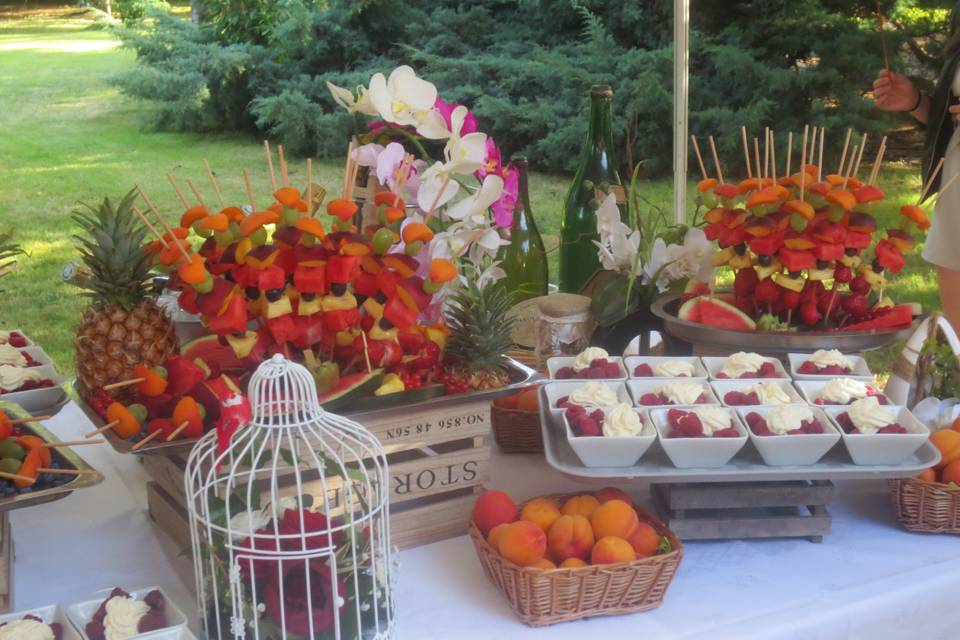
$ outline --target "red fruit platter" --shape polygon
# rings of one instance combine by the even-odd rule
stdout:
[[[849,331],[833,330],[763,331],[759,330],[749,331],[734,330],[681,319],[678,314],[682,302],[679,296],[657,298],[650,310],[664,321],[664,328],[671,336],[693,344],[699,353],[728,353],[739,350],[747,346],[752,350],[770,354],[785,354],[791,352],[810,352],[820,349],[837,349],[845,353],[855,353],[882,348],[909,338],[919,322],[915,320],[912,324],[894,329]]]

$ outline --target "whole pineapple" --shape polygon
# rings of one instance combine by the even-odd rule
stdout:
[[[446,345],[446,354],[454,365],[453,375],[462,379],[474,390],[493,389],[508,385],[509,379],[501,357],[514,345],[511,336],[514,320],[507,315],[513,305],[513,296],[501,283],[489,284],[480,289],[475,282],[469,282],[450,297],[446,314],[448,326],[451,332]]]
[[[115,205],[107,198],[96,208],[89,206],[74,213],[73,218],[84,234],[75,236],[82,261],[92,275],[85,284],[92,302],[84,311],[74,339],[78,391],[85,397],[89,397],[108,384],[130,378],[132,367],[140,363],[148,367],[160,365],[166,357],[177,350],[178,344],[172,322],[150,296],[150,267],[145,252],[146,229],[133,210],[136,193],[132,191]]]

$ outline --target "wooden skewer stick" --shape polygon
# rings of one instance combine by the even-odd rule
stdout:
[[[84,435],[85,438],[90,438],[94,436],[102,433],[118,425],[121,422],[118,420],[114,420],[95,430],[85,434]]]
[[[772,129],[770,129],[769,133],[771,153],[771,165],[772,177],[775,184],[778,182],[777,168],[777,164],[775,148],[775,137],[774,133]]]
[[[222,210],[226,206],[218,183],[213,173],[208,161],[204,157],[203,162],[205,167],[209,178],[213,186],[218,199],[218,201]]]
[[[859,148],[856,144],[852,149],[848,165],[844,174],[844,181],[842,185],[842,189],[846,190],[849,179],[852,175],[852,172],[859,149]]]
[[[746,127],[741,125],[741,135],[745,162],[748,179],[753,179],[749,149]]]
[[[919,206],[926,198],[928,193],[936,179],[939,175],[944,163],[944,157],[941,157],[938,163],[935,167],[923,189],[917,201],[916,205]]]
[[[144,223],[151,232],[156,236],[158,240],[165,248],[169,246],[169,244],[163,236],[150,222],[144,213],[136,207],[132,207],[134,212]]]
[[[426,213],[424,217],[425,220],[429,219],[437,207],[442,196],[451,179],[449,173],[445,178],[438,193],[435,197],[429,209]]]
[[[269,141],[265,139],[263,143],[271,181],[272,190],[275,192],[277,189],[277,185],[272,158],[272,154],[270,148]]]
[[[801,181],[800,190],[800,201],[803,202],[805,195],[805,184],[807,180],[806,166],[807,160],[807,145],[809,129],[809,125],[805,125],[804,129],[802,149],[801,154],[800,177]]]
[[[818,137],[818,127],[814,126],[811,131],[811,141],[810,148],[807,155],[808,160],[812,163],[816,155],[816,149]]]
[[[765,180],[770,177],[769,164],[769,158],[770,154],[769,143],[769,127],[764,127],[764,144],[763,167],[762,175]]]
[[[788,131],[788,150],[786,162],[786,171],[785,175],[789,178],[792,174],[791,175],[793,136],[792,131]]]
[[[242,173],[248,198],[252,211],[256,211],[257,209],[254,200],[252,185],[249,178],[247,170],[242,168]]]
[[[189,188],[192,192],[202,207],[206,209],[207,207],[202,197],[202,195],[196,187],[191,180],[187,179],[186,182]]]
[[[53,417],[49,415],[41,415],[39,416],[33,416],[15,419],[10,421],[10,425],[16,425],[33,422],[44,421]]]
[[[885,135],[882,139],[870,173],[868,184],[874,184],[876,180],[880,168],[880,164],[885,153],[885,149],[888,137]]]
[[[823,157],[824,153],[825,131],[825,127],[821,127],[820,132],[819,156],[818,161],[818,174],[817,181],[822,183],[823,175],[823,164],[824,166]]]
[[[346,198],[350,176],[352,168],[353,160],[352,154],[355,147],[355,143],[353,139],[351,139],[348,145],[348,149],[346,158],[346,162],[344,170],[344,177],[343,186],[341,192],[341,197]]]
[[[18,474],[11,473],[5,472],[0,472],[0,478],[11,480],[16,480],[32,484],[37,480],[31,477]]]
[[[135,187],[143,198],[154,215],[165,229],[170,235],[175,245],[179,248],[185,259],[190,260],[190,257],[186,249],[178,237],[174,234],[172,229],[162,217],[156,207],[141,186],[137,183],[135,183]]]
[[[98,476],[102,474],[98,470],[90,469],[62,469],[41,468],[37,469],[38,473],[44,473],[64,475],[87,476]]]
[[[348,178],[346,197],[348,199],[353,199],[353,193],[356,185],[356,181],[359,169],[359,163],[352,161]]]
[[[701,171],[702,177],[703,180],[707,180],[708,176],[702,157],[697,140],[695,135],[691,134],[691,140],[700,171]]]
[[[756,176],[758,180],[758,189],[764,188],[764,183],[760,158],[759,144],[758,140],[755,136],[753,140],[755,160]]]
[[[121,388],[135,384],[138,384],[145,381],[145,378],[141,377],[136,377],[138,378],[133,378],[106,385],[102,387],[103,390],[108,391],[115,389]]]
[[[839,175],[844,175],[844,170],[848,147],[851,138],[852,132],[852,128],[848,128],[844,143],[839,167],[838,172]]]
[[[278,145],[278,153],[280,164],[280,168],[283,186],[288,188],[289,184],[289,178],[287,168],[287,163],[285,157],[283,145]]]
[[[136,451],[143,447],[152,441],[164,431],[161,429],[157,429],[136,443],[132,446],[131,451]]]
[[[368,372],[372,371],[371,363],[368,348],[368,344],[366,334],[366,332],[361,331],[361,335],[364,348],[364,356],[367,369],[367,373]]]
[[[720,184],[724,184],[724,177],[723,179],[722,169],[719,161],[715,143],[713,136],[711,135],[709,138],[709,142],[711,149],[711,151],[716,168],[718,176],[718,180]]]
[[[172,432],[167,437],[164,441],[170,442],[181,434],[189,425],[189,421],[184,421]]]
[[[306,164],[307,182],[306,194],[307,196],[307,211],[304,216],[308,216],[312,213],[313,201],[313,181],[312,162],[312,158],[307,158]]]
[[[179,186],[176,182],[172,175],[169,172],[165,175],[176,193],[182,204],[185,208],[189,208],[191,206]]]
[[[99,439],[86,439],[82,440],[68,441],[52,443],[45,443],[43,446],[47,448],[52,448],[69,447],[96,444],[101,444],[105,442],[105,440]]]
[[[851,177],[855,178],[857,177],[862,160],[864,151],[867,145],[867,135],[868,134],[864,133],[861,142],[860,148],[858,153],[855,167]]]

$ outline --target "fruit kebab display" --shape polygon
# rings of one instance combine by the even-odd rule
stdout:
[[[70,468],[59,456],[55,457],[53,449],[63,447],[102,443],[102,440],[91,440],[51,443],[32,433],[26,423],[46,419],[50,416],[41,416],[11,420],[6,413],[0,411],[0,498],[13,496],[21,493],[52,488],[69,482],[73,477],[81,475],[99,475],[99,471]]]
[[[687,296],[677,315],[684,320],[735,330],[793,331],[800,327],[805,329],[849,332],[905,328],[912,323],[913,305],[897,305],[885,295],[889,276],[902,271],[906,256],[916,247],[916,235],[929,228],[929,219],[922,206],[933,180],[928,181],[915,205],[901,207],[898,227],[880,230],[873,213],[885,205],[885,194],[877,185],[886,149],[886,137],[880,143],[870,175],[862,182],[858,177],[867,143],[866,134],[850,149],[852,131],[848,131],[837,171],[826,175],[824,159],[825,130],[805,127],[802,137],[799,170],[792,171],[794,134],[789,134],[785,174],[778,176],[774,133],[768,129],[764,133],[762,161],[758,138],[753,138],[753,161],[745,127],[741,131],[747,178],[738,184],[725,183],[712,136],[709,141],[718,178],[709,176],[694,137],[693,146],[703,179],[697,185],[700,203],[710,209],[705,215],[707,237],[719,245],[712,264],[733,271],[733,295]],[[952,186],[958,176],[945,181],[941,194]]]

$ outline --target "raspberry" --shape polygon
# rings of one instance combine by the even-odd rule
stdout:
[[[619,365],[615,363],[609,363],[604,370],[607,378],[616,378],[620,377],[621,373]]]
[[[569,407],[569,396],[564,396],[559,399],[556,404],[557,408],[563,409]]]
[[[811,375],[820,373],[819,372],[815,364],[810,361],[805,361],[798,369],[798,373]]]
[[[713,437],[739,437],[740,433],[733,427],[728,428],[716,431],[713,433]]]
[[[586,415],[586,409],[580,405],[572,404],[568,404],[566,408],[565,414],[568,418],[568,419],[572,420],[581,415]]]
[[[845,412],[838,415],[836,419],[838,423],[843,429],[847,433],[860,433],[860,431],[855,428],[848,414]]]
[[[816,419],[805,421],[802,424],[801,433],[808,434],[822,434],[824,431],[822,424]]]
[[[590,418],[596,423],[601,424],[605,418],[604,412],[600,409],[597,409],[590,414]]]
[[[777,372],[776,366],[771,362],[768,361],[763,363],[757,373],[757,377],[762,377],[767,378],[774,377],[778,377]]]
[[[661,394],[646,393],[640,399],[640,404],[646,406],[655,406],[669,404],[666,398]]]
[[[892,434],[890,433],[900,434],[904,434],[908,433],[906,429],[898,423],[894,423],[896,424],[889,425],[880,429],[878,433]]]
[[[576,435],[582,437],[592,437],[599,436],[601,432],[598,424],[589,416],[584,414],[577,417],[571,425]]]
[[[604,358],[598,358],[590,361],[590,368],[605,368],[608,364],[608,360]]]
[[[719,373],[718,373],[716,377],[719,379],[727,379],[730,377],[725,373],[721,372]]]
[[[563,367],[556,372],[556,379],[570,379],[575,377],[575,371],[570,367]]]
[[[638,377],[653,377],[654,373],[651,366],[648,364],[644,363],[637,366],[634,371],[634,375]]]

